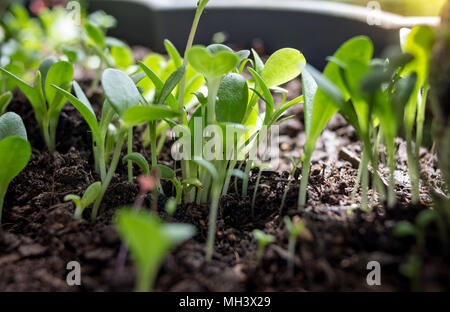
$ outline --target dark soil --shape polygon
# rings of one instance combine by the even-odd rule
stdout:
[[[359,156],[360,147],[353,129],[338,115],[330,123],[318,142],[310,177],[307,208],[301,212],[295,211],[299,181],[291,182],[284,207],[280,214],[280,203],[289,179],[287,171],[291,169],[287,158],[278,172],[263,172],[256,199],[255,218],[251,218],[250,207],[257,172],[253,170],[247,198],[243,198],[236,194],[234,184],[230,185],[229,194],[221,199],[213,261],[208,265],[203,258],[208,219],[208,207],[192,205],[179,207],[173,221],[191,223],[197,227],[198,234],[175,250],[165,259],[156,284],[156,291],[343,291],[347,290],[388,291],[411,290],[411,281],[400,272],[413,254],[422,260],[420,286],[422,290],[450,290],[450,269],[449,248],[442,243],[433,224],[426,230],[426,248],[418,248],[414,238],[398,238],[392,234],[396,222],[403,220],[413,221],[419,212],[430,207],[430,199],[425,188],[421,189],[421,205],[410,205],[406,160],[401,152],[397,162],[397,181],[398,205],[392,209],[384,209],[383,205],[377,204],[370,213],[358,210],[358,197],[353,204],[350,197],[358,168],[339,153],[343,146]],[[66,194],[80,194],[99,177],[94,173],[89,129],[75,109],[69,104],[63,109],[58,132],[58,152],[52,155],[46,152],[29,102],[17,92],[10,109],[23,116],[33,149],[33,155],[27,167],[10,185],[6,199],[3,216],[3,227],[0,236],[0,291],[129,291],[134,289],[135,271],[133,263],[129,256],[124,266],[119,264],[118,255],[121,244],[112,221],[116,207],[133,203],[138,192],[137,184],[127,182],[126,169],[120,165],[102,204],[99,217],[94,224],[89,221],[89,208],[81,220],[73,220],[74,205],[62,201]],[[301,107],[291,111],[297,115],[282,126],[280,147],[283,153],[292,155],[296,158],[301,156],[304,137]],[[287,250],[288,234],[283,221],[284,215],[297,216],[306,222],[307,228],[299,238],[296,246],[294,275],[290,275],[287,269]],[[267,246],[261,266],[255,262],[256,242],[251,233],[256,227],[277,237],[276,243]],[[82,272],[82,286],[70,287],[66,284],[67,262],[80,261]],[[440,180],[435,157],[424,150],[422,161],[423,174],[434,182]],[[382,286],[370,286],[366,283],[367,263],[374,260],[381,263]],[[135,150],[147,154],[141,143],[142,129],[135,136]],[[288,87],[293,95],[300,90],[299,82],[293,82]],[[101,94],[94,94],[96,110],[101,99]],[[166,217],[162,210],[165,198],[160,197],[161,217]],[[168,196],[171,191],[170,185],[164,185]],[[148,208],[151,200],[150,194],[145,201]],[[160,158],[169,161],[168,153]]]

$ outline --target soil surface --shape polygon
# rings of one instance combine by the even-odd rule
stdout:
[[[419,258],[422,262],[418,284],[421,290],[450,290],[450,269],[449,248],[441,242],[436,228],[432,225],[426,229],[426,245],[420,248],[414,238],[398,238],[392,232],[397,221],[406,220],[413,222],[420,211],[431,208],[431,200],[426,189],[422,184],[420,205],[411,205],[404,144],[400,139],[396,173],[398,205],[388,210],[374,198],[374,207],[369,213],[358,210],[359,196],[352,202],[351,195],[357,171],[357,161],[348,154],[359,156],[361,148],[354,131],[339,115],[332,119],[319,140],[313,157],[306,209],[300,212],[296,210],[299,180],[290,178],[291,162],[286,158],[277,171],[264,171],[257,192],[254,218],[251,217],[251,204],[258,169],[252,171],[247,198],[240,197],[241,181],[231,183],[229,194],[221,198],[213,261],[208,264],[203,260],[208,220],[208,206],[185,205],[177,209],[173,221],[191,223],[197,227],[197,235],[174,250],[164,261],[156,283],[156,291],[344,291],[348,290],[381,291],[403,291],[417,288],[417,283],[405,275],[406,265],[411,257]],[[99,217],[94,224],[89,221],[90,209],[86,209],[83,220],[73,220],[74,205],[62,200],[66,194],[81,194],[88,186],[99,178],[94,171],[89,128],[74,107],[68,103],[63,110],[58,131],[57,152],[52,155],[46,151],[29,102],[17,91],[10,109],[23,117],[33,149],[33,155],[27,167],[9,186],[3,214],[3,225],[0,237],[0,291],[130,291],[134,289],[135,269],[129,255],[124,265],[117,261],[121,243],[112,221],[116,208],[133,203],[138,192],[137,184],[127,182],[126,168],[120,165],[101,206]],[[298,105],[290,111],[296,116],[285,122],[281,128],[280,150],[297,158],[302,155],[304,139],[302,106]],[[288,270],[288,233],[282,220],[286,215],[304,220],[306,225],[296,244],[293,275]],[[440,176],[435,156],[423,150],[421,161],[423,175],[437,187]],[[276,237],[276,242],[267,246],[260,266],[256,261],[256,241],[251,233],[256,227]],[[70,260],[81,263],[82,285],[71,287],[66,284],[67,264]],[[366,267],[369,261],[378,261],[381,265],[381,286],[369,286],[365,280],[369,271]],[[148,149],[144,148],[141,140],[142,128],[135,133],[135,150],[148,156]],[[291,97],[297,96],[300,89],[300,81],[294,81],[287,86]],[[166,165],[171,163],[169,153],[169,141],[160,158]],[[97,112],[102,95],[96,92],[91,98]],[[160,215],[167,218],[163,210],[165,197],[160,195]],[[284,207],[280,208],[283,195],[289,184]],[[171,185],[164,185],[166,195],[172,195]],[[150,207],[151,195],[144,202]]]

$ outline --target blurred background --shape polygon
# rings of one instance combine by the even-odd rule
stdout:
[[[210,0],[201,22],[195,39],[197,44],[226,43],[237,49],[254,47],[260,54],[267,54],[283,47],[292,47],[301,50],[311,64],[319,68],[323,68],[327,56],[331,55],[342,42],[357,35],[364,35],[370,37],[374,43],[376,53],[380,54],[389,46],[399,43],[399,30],[403,27],[411,27],[418,24],[438,25],[439,21],[438,17],[446,0],[280,0]],[[95,11],[103,11],[113,16],[116,21],[112,27],[108,29],[108,35],[116,37],[133,46],[140,45],[157,52],[164,52],[163,40],[169,38],[179,50],[183,50],[193,17],[197,0],[75,0],[81,4],[82,18]],[[37,16],[40,24],[50,23],[51,16],[46,18],[45,9],[58,6],[66,9],[72,1],[64,0],[0,0],[0,16],[11,3],[19,3],[25,6],[33,17]],[[54,41],[69,36],[70,31],[64,31],[64,24],[53,23],[55,30]]]
[[[378,0],[377,2],[379,3],[383,11],[394,13],[406,16],[438,16],[446,0]],[[13,2],[29,5],[33,3],[35,7],[42,6],[49,6],[58,5],[68,1],[58,0],[0,0],[0,7],[6,7],[8,3]],[[366,6],[371,0],[327,0],[335,2],[362,6]],[[181,2],[185,3],[187,0],[160,0],[163,2],[176,5],[176,4]],[[245,0],[263,4],[267,2],[272,2],[276,3],[280,0]],[[228,0],[227,2],[231,5],[235,3],[242,3],[242,0]],[[80,0],[83,4],[88,4],[89,0]],[[304,0],[287,0],[293,2],[306,1]],[[312,0],[318,2],[325,0]],[[103,0],[101,0],[93,1],[98,2]],[[131,0],[123,0],[127,2]]]

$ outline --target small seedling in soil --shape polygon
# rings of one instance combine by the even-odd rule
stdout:
[[[55,85],[66,91],[70,91],[72,85],[73,73],[73,67],[71,63],[64,61],[58,61],[54,58],[48,58],[41,63],[40,67],[35,76],[34,85],[30,85],[15,75],[5,69],[0,67],[1,72],[9,77],[25,95],[27,97],[33,108],[35,116],[40,128],[45,142],[49,151],[54,153],[56,146],[56,131],[61,111],[66,102],[64,97],[51,86]]]
[[[294,272],[294,262],[296,242],[298,237],[301,233],[306,227],[306,223],[297,216],[293,217],[293,222],[287,215],[284,220],[286,227],[289,233],[288,248],[289,255],[288,266],[288,273],[292,276]]]
[[[304,208],[306,201],[306,189],[309,176],[311,157],[315,147],[316,141],[332,116],[339,111],[354,125],[358,125],[358,118],[351,104],[347,101],[351,95],[346,91],[339,64],[346,64],[354,60],[366,63],[369,61],[372,55],[372,45],[369,39],[364,37],[356,37],[343,44],[335,53],[333,57],[334,61],[330,61],[325,68],[323,74],[319,73],[311,67],[304,68],[302,77],[303,87],[303,92],[305,99],[304,113],[306,141],[304,149],[304,159],[302,163],[301,181],[298,200],[298,209]],[[366,115],[361,122],[367,124]]]
[[[402,50],[413,55],[415,59],[404,67],[401,73],[401,77],[413,73],[417,75],[416,82],[411,96],[405,107],[404,120],[405,135],[407,143],[408,165],[411,183],[411,195],[413,203],[418,203],[419,199],[419,151],[422,143],[423,135],[423,126],[425,119],[425,110],[429,88],[428,75],[431,51],[435,40],[435,32],[430,26],[415,26],[408,35],[402,46]],[[416,133],[415,148],[413,145],[413,132],[414,124],[416,124]]]
[[[431,210],[423,210],[417,215],[415,221],[415,225],[407,221],[401,221],[397,223],[394,229],[394,234],[399,237],[414,236],[419,247],[425,250],[426,246],[426,229],[430,224],[436,220],[436,213]]]
[[[256,259],[258,267],[261,264],[263,256],[264,251],[266,247],[269,243],[273,243],[277,239],[272,235],[267,234],[260,230],[256,229],[252,232],[257,241],[258,246],[257,247],[257,252]]]
[[[130,208],[122,208],[116,213],[115,223],[121,238],[128,245],[137,269],[136,280],[136,291],[143,292],[152,291],[158,271],[165,257],[170,250],[195,235],[195,229],[192,225],[163,223],[160,218],[153,214],[145,211],[137,211]]]
[[[270,166],[263,164],[264,165],[259,165],[255,164],[255,168],[256,166],[258,169],[257,179],[256,180],[255,187],[251,203],[251,215],[253,219],[254,217],[254,212],[257,194],[260,183],[260,181],[262,173],[263,170],[266,169],[270,168]]]
[[[2,212],[4,200],[9,184],[26,166],[31,156],[31,147],[27,139],[25,127],[21,118],[17,114],[10,112],[0,116],[0,186],[0,225],[1,227]]]
[[[75,205],[75,207],[74,218],[77,219],[81,218],[84,210],[96,200],[99,195],[101,191],[101,183],[99,182],[95,182],[88,187],[81,198],[77,195],[69,194],[64,197],[64,201],[72,201]]]

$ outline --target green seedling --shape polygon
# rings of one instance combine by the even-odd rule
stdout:
[[[407,54],[398,54],[392,56],[385,62],[380,65],[374,65],[371,70],[362,81],[361,85],[361,89],[368,94],[372,104],[374,116],[378,119],[379,125],[379,133],[383,137],[387,152],[388,157],[387,162],[390,173],[388,189],[388,206],[391,207],[395,204],[395,183],[394,179],[395,161],[395,138],[397,137],[403,118],[405,106],[408,101],[415,86],[417,75],[412,73],[404,77],[399,77],[402,68],[411,61],[412,56]],[[376,162],[378,162],[377,156],[378,154],[378,139],[374,139],[374,157]]]
[[[283,210],[286,201],[287,193],[288,193],[292,182],[295,177],[297,169],[300,163],[303,159],[304,158],[301,158],[296,162],[292,156],[290,155],[284,155],[291,161],[292,167],[292,171],[291,169],[290,176],[291,178],[289,179],[284,192],[283,193],[282,200],[280,205],[279,212],[281,214]]]
[[[420,285],[421,285],[420,281],[422,268],[423,268],[423,262],[422,258],[418,255],[410,255],[406,263],[403,263],[400,267],[400,272],[410,280],[410,287],[412,291],[420,291],[421,289]]]
[[[0,224],[1,226],[2,212],[4,200],[9,184],[26,166],[31,156],[31,147],[28,141],[26,131],[22,119],[15,113],[8,112],[0,117],[0,163],[2,164],[0,167]]]
[[[258,168],[258,172],[252,199],[251,204],[251,215],[253,219],[254,217],[254,212],[257,194],[259,186],[262,173],[263,170],[271,167],[267,165],[255,165],[257,166],[254,166]]]
[[[252,232],[257,242],[257,253],[256,258],[258,267],[261,264],[263,256],[264,251],[267,245],[276,241],[275,237],[273,235],[265,234],[263,231],[256,229]]]
[[[217,170],[212,163],[203,159],[195,160],[195,163],[200,166],[209,173],[212,179],[211,188],[211,203],[209,216],[208,223],[208,232],[206,250],[206,261],[210,262],[212,258],[213,251],[216,231],[216,224],[217,218],[218,208],[223,181],[225,178],[226,172],[226,168],[222,162],[222,167]]]
[[[426,244],[426,232],[425,234],[426,229],[430,224],[436,220],[436,213],[431,210],[424,210],[418,214],[415,220],[415,225],[407,221],[401,221],[397,223],[394,229],[394,234],[399,237],[414,236],[419,247],[425,250]]]
[[[136,265],[137,271],[136,291],[144,292],[153,290],[158,271],[165,257],[170,250],[195,235],[195,227],[185,224],[165,224],[154,214],[144,211],[137,211],[130,208],[122,208],[116,213],[115,223],[121,237],[124,242],[129,246],[130,252]]]
[[[412,54],[414,57],[413,61],[406,65],[401,74],[403,77],[414,72],[417,76],[416,83],[411,96],[405,107],[404,120],[405,133],[407,144],[408,162],[411,184],[412,201],[416,204],[419,200],[419,152],[423,136],[423,126],[425,119],[425,110],[429,88],[428,75],[430,58],[431,52],[435,38],[435,32],[430,26],[417,26],[412,29],[405,42],[402,47],[403,51]],[[415,123],[416,125],[416,132],[415,149],[413,146],[413,128]]]
[[[55,86],[58,92],[65,96],[77,109],[87,122],[92,132],[94,151],[94,157],[96,161],[96,167],[100,173],[102,181],[102,190],[94,204],[92,215],[92,219],[96,218],[99,206],[118,165],[123,144],[128,140],[127,149],[128,154],[133,154],[132,148],[133,126],[139,122],[135,122],[140,118],[147,120],[156,120],[167,117],[173,116],[172,111],[161,107],[156,107],[153,105],[139,106],[140,103],[146,103],[145,99],[141,95],[132,79],[122,71],[115,69],[106,69],[103,74],[102,79],[102,84],[106,97],[103,108],[100,122],[98,122],[94,113],[91,105],[82,91],[76,83],[74,88],[78,98],[63,90]],[[105,156],[105,152],[108,144],[107,139],[108,129],[112,124],[114,118],[118,118],[118,126],[115,131],[114,146],[111,160],[106,161]],[[132,159],[128,160],[128,170],[129,180],[131,181],[133,177],[132,164]],[[139,115],[141,112],[132,111],[135,108],[144,108],[143,115]],[[109,163],[109,167],[106,171],[106,163]]]
[[[289,233],[288,248],[289,255],[288,266],[288,271],[290,275],[293,275],[294,271],[294,262],[295,250],[297,239],[298,237],[301,233],[306,227],[306,223],[303,221],[298,217],[297,216],[293,218],[293,222],[287,215],[284,219],[285,224],[287,229]]]
[[[73,71],[72,63],[64,61],[58,61],[53,58],[48,58],[41,63],[40,67],[35,76],[34,85],[30,85],[15,75],[5,69],[0,67],[1,72],[9,77],[25,95],[30,102],[34,111],[36,119],[39,125],[45,142],[49,151],[54,152],[56,148],[56,135],[57,127],[61,111],[65,103],[65,98],[51,86],[55,85],[66,91],[70,91],[72,85]]]
[[[95,201],[99,195],[101,191],[101,183],[99,182],[95,182],[88,187],[81,198],[77,195],[69,194],[64,197],[64,201],[72,201],[75,205],[74,219],[78,219],[82,217],[82,215],[83,211]]]
[[[357,115],[352,105],[348,102],[350,95],[345,86],[341,71],[341,67],[337,63],[347,64],[353,60],[367,64],[372,55],[372,44],[368,38],[362,37],[356,37],[343,44],[336,52],[333,57],[334,61],[328,63],[322,75],[310,67],[304,68],[302,78],[305,107],[304,111],[305,121],[306,142],[304,148],[304,158],[302,166],[301,181],[298,200],[298,209],[302,209],[305,205],[306,201],[306,189],[309,175],[311,158],[317,140],[326,125],[333,115],[340,111],[349,122],[357,127],[359,118],[361,119],[361,123],[367,125],[367,106],[362,104],[360,110],[360,116]]]

